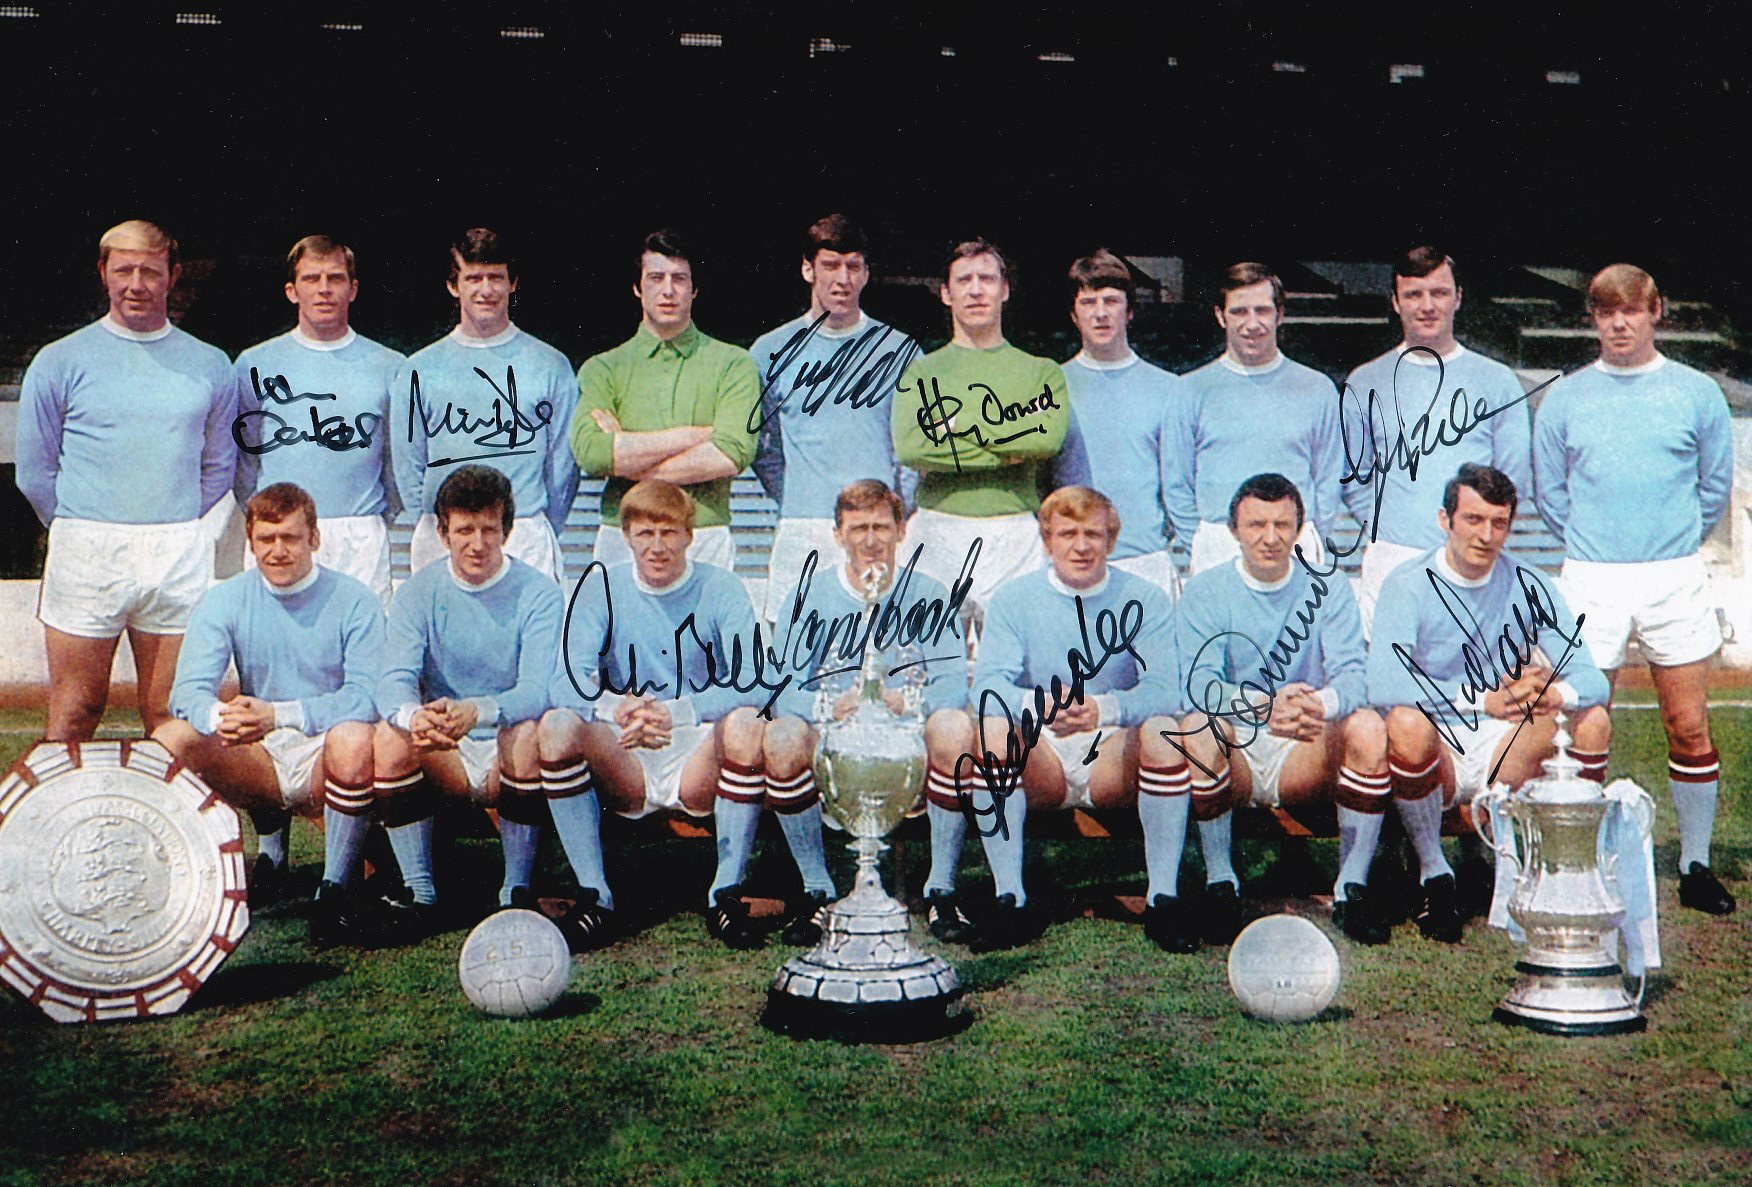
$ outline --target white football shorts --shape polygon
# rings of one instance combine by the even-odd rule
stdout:
[[[1649,663],[1673,667],[1706,659],[1720,649],[1722,639],[1702,557],[1695,555],[1667,560],[1637,563],[1603,563],[1566,559],[1558,581],[1573,613],[1586,616],[1580,629],[1597,665],[1606,671],[1623,665],[1628,642],[1635,637]]]
[[[273,764],[283,805],[289,811],[303,814],[312,804],[311,778],[323,755],[326,734],[312,736],[291,728],[277,728],[266,734],[260,742]]]
[[[215,562],[214,538],[199,520],[168,524],[119,524],[57,517],[50,525],[47,557],[39,594],[38,618],[47,626],[71,635],[113,640],[130,627],[151,634],[182,634],[195,604],[212,584]]]
[[[513,528],[504,543],[504,554],[522,561],[558,582],[564,581],[564,562],[559,543],[547,518],[540,514],[513,519]],[[416,524],[410,542],[410,572],[417,572],[429,563],[449,555],[438,533],[435,513],[423,513]]]

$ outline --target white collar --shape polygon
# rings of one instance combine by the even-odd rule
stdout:
[[[1447,557],[1445,544],[1436,551],[1435,562],[1440,575],[1450,583],[1463,588],[1476,589],[1486,585],[1490,578],[1490,573],[1479,579],[1467,578],[1457,572],[1451,565]]]
[[[1407,341],[1402,340],[1392,353],[1410,364],[1422,366],[1436,366],[1435,362],[1427,352],[1427,348],[1418,349],[1415,353],[1410,353],[1413,349]],[[1466,349],[1457,340],[1452,350],[1439,356],[1442,364],[1450,364],[1458,360]]]
[[[482,349],[500,346],[510,342],[521,332],[515,324],[511,322],[505,330],[489,338],[479,338],[464,334],[460,324],[449,333],[449,338],[460,346],[476,349]]]
[[[1109,584],[1112,570],[1110,564],[1099,582],[1092,586],[1080,589],[1069,586],[1060,579],[1050,562],[1045,570],[1049,586],[1057,592],[1068,597],[1092,597],[1103,593]]]
[[[837,340],[854,337],[866,331],[870,318],[860,309],[858,319],[852,326],[842,329],[834,329],[824,319],[814,333],[820,338]],[[800,321],[806,326],[815,320],[807,312]]]
[[[667,586],[659,587],[648,584],[640,577],[635,561],[632,573],[636,587],[644,594],[661,596],[677,590],[688,582],[693,577],[694,569],[691,558],[684,558],[684,567],[679,577]]]
[[[1595,367],[1605,374],[1615,376],[1633,376],[1649,374],[1657,370],[1667,362],[1665,356],[1657,352],[1654,358],[1643,364],[1627,367],[1609,363],[1602,358],[1595,361]]]
[[[497,571],[480,584],[469,584],[455,570],[453,561],[446,560],[446,571],[457,587],[467,593],[478,594],[492,587],[504,579],[511,569],[512,558],[508,555],[502,555],[502,562]]]
[[[865,592],[854,585],[848,573],[846,564],[842,563],[834,567],[842,588],[856,601],[862,603],[865,599]],[[879,591],[878,598],[887,593],[893,586],[893,573],[891,569],[888,585]]]
[[[337,340],[319,340],[308,335],[297,325],[290,331],[290,337],[301,346],[321,352],[335,352],[350,346],[357,338],[356,332],[349,326],[345,334]]]
[[[1139,361],[1139,356],[1128,348],[1127,353],[1123,359],[1111,361],[1095,359],[1081,349],[1071,361],[1093,371],[1116,371],[1131,367]]]
[[[1281,349],[1271,362],[1258,365],[1250,365],[1244,364],[1235,359],[1226,350],[1220,359],[1221,365],[1233,373],[1248,376],[1269,374],[1279,369],[1287,360]]]
[[[290,585],[283,587],[276,586],[262,576],[263,584],[271,595],[277,598],[289,598],[311,587],[318,579],[320,567],[313,564],[310,572]]]
[[[1233,563],[1241,580],[1246,587],[1257,592],[1266,593],[1276,592],[1287,587],[1294,575],[1295,563],[1292,556],[1291,566],[1284,577],[1274,582],[1265,582],[1253,576],[1246,567],[1244,558],[1238,556]]]
[[[98,323],[106,330],[116,336],[125,340],[144,342],[158,341],[168,336],[173,331],[172,323],[167,319],[164,325],[153,331],[136,331],[115,320],[112,314],[106,313]]]

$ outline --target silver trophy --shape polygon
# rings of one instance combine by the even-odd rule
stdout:
[[[905,713],[896,716],[884,701],[882,660],[869,645],[860,670],[860,696],[854,712],[838,722],[826,711],[817,752],[816,773],[825,811],[852,837],[858,865],[853,891],[827,909],[822,940],[813,950],[788,960],[777,973],[769,997],[766,1023],[779,1031],[854,1039],[924,1037],[958,1021],[950,1009],[962,994],[955,970],[940,958],[919,952],[911,942],[907,909],[884,890],[876,867],[887,836],[915,804],[927,759],[917,685],[903,690]],[[879,565],[865,574],[864,597],[873,605],[887,570]]]
[[[1580,778],[1581,765],[1567,752],[1571,740],[1560,715],[1554,743],[1558,752],[1542,764],[1546,773],[1513,792],[1498,785],[1475,800],[1475,828],[1518,875],[1507,913],[1526,931],[1526,949],[1515,967],[1521,978],[1493,1014],[1500,1021],[1558,1035],[1593,1035],[1641,1031],[1646,1025],[1638,1000],[1627,991],[1621,968],[1609,944],[1626,918],[1625,908],[1608,883],[1613,856],[1603,872],[1600,860],[1600,833],[1613,801],[1599,784]],[[1505,838],[1491,836],[1485,824],[1496,806],[1515,824],[1520,851]],[[1652,824],[1654,807],[1646,792],[1634,788],[1633,808],[1645,830]]]

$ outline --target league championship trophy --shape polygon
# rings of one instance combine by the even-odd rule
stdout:
[[[1497,1021],[1557,1035],[1597,1035],[1640,1031],[1646,1026],[1639,1000],[1628,993],[1611,942],[1626,916],[1626,909],[1607,882],[1617,858],[1610,856],[1603,876],[1599,852],[1602,828],[1614,801],[1600,785],[1580,777],[1581,766],[1568,752],[1571,739],[1560,714],[1554,756],[1543,763],[1545,774],[1512,793],[1498,785],[1476,798],[1474,820],[1479,833],[1518,874],[1507,912],[1526,932],[1526,949],[1516,966],[1521,979],[1494,1012]],[[1496,806],[1515,824],[1520,848],[1487,832],[1484,823]],[[1654,807],[1647,793],[1631,786],[1631,811],[1645,834],[1652,824]]]
[[[811,951],[787,961],[776,974],[763,1021],[772,1029],[801,1036],[902,1041],[946,1033],[962,1019],[950,1012],[962,993],[955,970],[939,957],[920,953],[910,941],[908,910],[884,890],[877,869],[878,856],[888,847],[882,839],[898,825],[915,802],[926,764],[922,717],[914,695],[908,695],[907,713],[896,716],[884,701],[881,659],[869,645],[859,674],[860,694],[855,710],[842,721],[831,720],[822,728],[815,770],[825,811],[852,836],[858,864],[853,891],[827,908],[822,941]],[[866,574],[864,595],[868,604],[877,601],[884,570],[877,566]]]

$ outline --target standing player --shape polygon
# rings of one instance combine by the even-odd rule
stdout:
[[[860,699],[859,673],[871,649],[880,657],[884,702],[896,715],[909,711],[907,686],[918,687],[928,762],[924,786],[933,858],[925,886],[927,921],[935,937],[963,942],[972,936],[971,923],[954,900],[957,866],[966,825],[955,783],[956,757],[973,749],[973,732],[967,712],[968,669],[954,600],[939,581],[895,566],[905,529],[901,496],[873,478],[847,484],[836,498],[833,536],[843,560],[827,572],[814,571],[782,600],[775,599],[784,659],[795,680],[782,694],[765,737],[767,796],[787,833],[820,847],[820,812],[813,768],[821,725],[854,713]],[[816,852],[807,866],[794,840],[805,875],[805,900],[789,914],[794,922],[788,941],[813,943],[820,930],[807,922],[830,899],[833,887]],[[876,602],[866,600],[866,587],[875,582]]]
[[[674,483],[652,480],[634,484],[620,499],[620,530],[633,561],[605,567],[593,562],[573,595],[549,698],[555,707],[542,718],[540,734],[541,779],[558,829],[581,886],[596,890],[603,910],[613,906],[601,871],[598,794],[621,815],[635,818],[662,809],[716,817],[718,866],[706,898],[709,929],[732,948],[758,945],[740,886],[768,788],[761,757],[765,720],[756,712],[766,697],[730,686],[748,675],[739,667],[759,643],[756,617],[744,585],[729,571],[688,556],[696,510],[694,499]],[[821,849],[817,813],[813,852]]]
[[[1041,566],[1034,513],[1041,503],[1037,485],[1043,466],[1060,452],[1070,418],[1063,370],[1052,361],[1027,354],[1004,340],[1001,313],[1010,296],[1008,263],[994,244],[976,238],[953,248],[939,294],[953,321],[952,341],[939,350],[915,360],[905,371],[891,414],[897,460],[921,472],[918,506],[908,532],[923,550],[918,569],[952,588],[970,577],[969,604],[981,612],[998,584]],[[977,565],[969,557],[978,542]]]
[[[1531,490],[1530,422],[1520,381],[1506,365],[1462,346],[1454,336],[1454,319],[1463,299],[1454,261],[1431,246],[1417,246],[1394,264],[1391,302],[1405,335],[1400,345],[1355,369],[1346,381],[1341,429],[1346,454],[1344,500],[1371,540],[1363,554],[1357,601],[1367,630],[1382,581],[1394,568],[1443,542],[1437,518],[1446,480],[1465,462],[1490,466],[1504,473],[1519,490]],[[1394,453],[1402,433],[1406,455]],[[1458,440],[1451,440],[1453,431],[1470,425]]]
[[[1503,550],[1519,499],[1513,485],[1502,472],[1468,462],[1447,485],[1438,519],[1445,543],[1397,568],[1384,582],[1378,600],[1368,662],[1368,698],[1386,714],[1390,781],[1398,812],[1419,859],[1424,896],[1416,919],[1425,936],[1452,943],[1461,937],[1455,879],[1441,846],[1443,808],[1470,801],[1497,780],[1518,788],[1553,753],[1554,717],[1560,709],[1570,714],[1571,750],[1585,777],[1604,782],[1611,732],[1608,683],[1595,664],[1576,618],[1551,580]]]
[[[392,478],[389,471],[390,395],[398,369],[407,362],[403,355],[358,334],[349,325],[350,308],[359,291],[353,249],[326,236],[311,234],[294,243],[287,256],[286,298],[298,310],[296,327],[242,352],[236,362],[239,416],[231,430],[239,448],[236,487],[241,501],[261,487],[296,479],[309,493],[322,520],[322,567],[362,580],[386,607],[391,593],[387,519]]]
[[[1262,263],[1238,263],[1227,270],[1214,316],[1225,333],[1225,351],[1219,358],[1184,377],[1184,393],[1174,439],[1164,443],[1165,491],[1174,535],[1189,541],[1191,574],[1236,557],[1238,545],[1226,522],[1230,498],[1246,478],[1263,470],[1282,474],[1306,496],[1308,519],[1299,542],[1310,560],[1319,563],[1325,539],[1333,530],[1340,499],[1342,453],[1335,387],[1326,376],[1281,354],[1276,337],[1285,317],[1283,283]]]
[[[1022,872],[1024,824],[1030,808],[1123,807],[1137,794],[1149,875],[1145,927],[1152,939],[1172,951],[1186,951],[1176,885],[1187,822],[1189,775],[1183,757],[1163,732],[1176,730],[1180,682],[1173,636],[1173,607],[1160,587],[1106,564],[1122,526],[1109,500],[1086,487],[1064,487],[1050,494],[1040,507],[1039,534],[1051,566],[1013,578],[992,594],[973,680],[973,709],[979,724],[975,750],[958,760],[956,775],[973,787],[967,803],[980,827],[998,899],[978,941],[983,948],[1013,947],[1030,937]]]
[[[1539,410],[1533,437],[1539,513],[1564,546],[1563,582],[1578,609],[1587,615],[1583,634],[1594,658],[1615,679],[1633,635],[1648,662],[1669,741],[1669,779],[1680,831],[1680,903],[1711,914],[1730,914],[1736,902],[1709,867],[1720,771],[1719,756],[1711,741],[1706,704],[1708,662],[1722,644],[1699,548],[1728,508],[1733,478],[1733,439],[1726,399],[1714,380],[1657,352],[1654,339],[1663,304],[1652,276],[1638,267],[1618,263],[1601,271],[1589,284],[1588,303],[1602,347],[1597,362],[1558,381]]]
[[[804,559],[814,550],[827,564],[835,554],[835,496],[847,483],[859,479],[875,479],[907,494],[907,477],[896,466],[887,402],[901,374],[920,349],[910,337],[866,315],[859,304],[869,278],[864,231],[841,214],[831,214],[811,225],[805,235],[801,273],[810,290],[809,311],[758,338],[751,349],[761,380],[760,435],[754,466],[768,495],[780,504],[780,517],[770,555],[765,618],[777,617],[779,597],[797,584]]]
[[[142,726],[149,735],[167,720],[178,649],[190,611],[213,579],[215,533],[202,519],[232,487],[236,454],[230,431],[236,407],[232,370],[223,353],[169,324],[166,300],[180,273],[176,241],[153,223],[133,219],[106,230],[99,243],[98,273],[108,292],[109,310],[103,318],[41,349],[24,375],[18,416],[16,482],[50,533],[37,616],[44,625],[49,684],[46,738],[75,741],[92,738],[106,707],[116,642],[126,630],[136,666]]]
[[[1260,474],[1245,481],[1232,498],[1229,520],[1242,554],[1235,562],[1205,570],[1188,582],[1178,609],[1176,636],[1193,711],[1183,724],[1187,751],[1196,769],[1190,793],[1208,871],[1206,937],[1221,944],[1232,940],[1240,918],[1237,880],[1231,862],[1231,803],[1300,805],[1324,799],[1331,787],[1340,830],[1340,866],[1335,885],[1335,915],[1348,936],[1362,943],[1381,943],[1387,931],[1367,892],[1367,880],[1390,795],[1384,722],[1366,703],[1366,658],[1360,618],[1347,577],[1313,569],[1292,555],[1305,516],[1300,492],[1279,474]]]
[[[634,293],[642,307],[642,321],[630,341],[587,360],[578,372],[579,404],[570,428],[571,449],[585,473],[608,479],[602,494],[602,526],[597,533],[594,558],[608,566],[631,559],[619,517],[620,498],[637,482],[656,479],[682,486],[695,501],[698,519],[689,548],[689,558],[733,571],[736,550],[729,530],[731,479],[755,459],[760,383],[748,352],[707,336],[694,325],[691,312],[696,293],[693,257],[677,232],[665,228],[645,237]]]
[[[325,822],[325,865],[314,931],[320,941],[336,940],[354,922],[345,902],[371,819],[374,688],[382,661],[383,610],[362,583],[315,563],[321,543],[316,506],[309,493],[290,483],[276,483],[255,494],[245,503],[245,527],[257,572],[243,572],[209,589],[191,615],[171,699],[174,716],[152,735],[235,807],[252,813],[263,840],[250,882],[251,897],[259,904],[276,896],[285,883],[287,857],[282,826],[287,813],[322,814]],[[220,685],[235,662],[241,691],[221,701]]]
[[[510,480],[515,501],[525,511],[503,541],[507,553],[560,582],[565,568],[558,541],[577,489],[578,473],[564,438],[577,398],[569,361],[562,353],[518,328],[511,322],[511,307],[517,287],[517,261],[507,242],[490,229],[468,229],[449,249],[449,292],[459,303],[459,324],[449,334],[414,354],[399,371],[393,388],[390,446],[394,477],[404,505],[421,513],[410,542],[410,568],[416,572],[447,553],[437,526],[436,497],[443,480],[463,463],[482,462],[500,470]]]
[[[1144,578],[1174,597],[1175,585],[1164,486],[1174,439],[1172,421],[1182,391],[1179,378],[1138,358],[1129,345],[1128,328],[1134,314],[1135,289],[1127,264],[1103,248],[1073,263],[1068,274],[1073,288],[1071,317],[1082,338],[1082,350],[1064,365],[1072,418],[1065,444],[1054,465],[1054,486],[1083,485],[1102,491],[1116,504],[1123,526],[1109,564]]]
[[[400,902],[398,917],[413,936],[430,929],[437,913],[432,866],[432,821],[439,796],[466,797],[498,809],[506,873],[499,897],[501,906],[533,904],[529,889],[543,817],[536,731],[547,704],[548,682],[564,613],[562,593],[552,578],[504,552],[515,520],[515,497],[510,479],[493,467],[469,464],[452,471],[434,495],[438,530],[449,560],[420,569],[397,591],[389,611],[384,665],[376,699],[381,720],[373,740],[377,806],[411,898]]]

